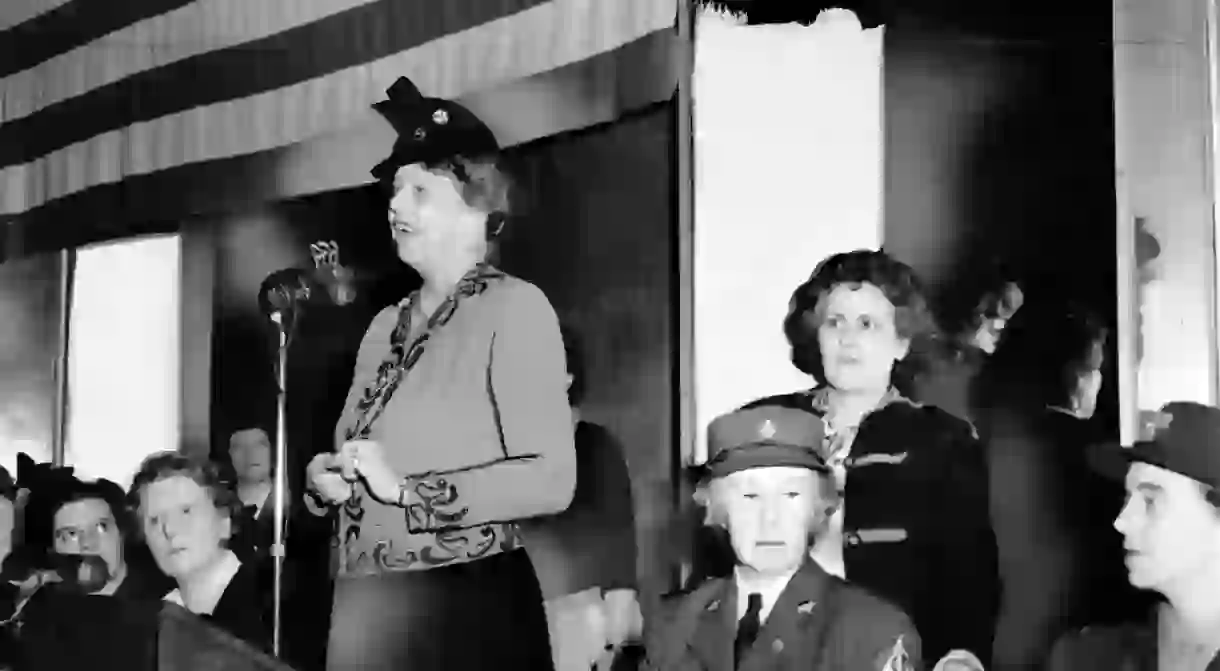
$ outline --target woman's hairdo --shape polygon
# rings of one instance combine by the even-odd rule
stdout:
[[[986,397],[994,400],[1028,401],[1037,405],[1067,405],[1082,375],[1095,368],[1101,363],[1093,360],[1099,347],[1103,347],[1108,337],[1109,329],[1097,313],[1086,307],[1071,301],[1056,300],[1047,302],[1033,301],[1017,312],[1004,329],[995,352],[988,362]]]
[[[209,460],[185,455],[175,451],[168,451],[151,455],[143,460],[134,478],[128,493],[128,505],[137,513],[141,504],[141,492],[148,485],[171,477],[180,476],[189,478],[208,492],[215,506],[226,516],[233,520],[241,508],[241,503],[235,491],[225,479],[219,466]]]
[[[840,284],[855,287],[865,284],[876,286],[895,308],[895,324],[898,336],[909,341],[911,345],[908,356],[895,365],[892,380],[900,389],[910,383],[939,335],[921,283],[912,269],[881,251],[859,250],[830,256],[817,266],[810,277],[793,292],[783,329],[790,346],[792,363],[799,369],[821,383],[825,383],[818,333],[819,321],[817,317],[818,303]]]
[[[695,503],[703,512],[702,522],[704,526],[723,529],[727,527],[727,511],[714,494],[717,480],[705,477],[706,472],[692,468],[690,475],[699,478],[693,492],[692,497]],[[841,503],[832,474],[815,471],[809,471],[817,476],[820,484],[818,499],[809,521],[810,533],[820,533]]]
[[[568,374],[572,376],[572,381],[568,390],[569,406],[578,407],[583,401],[585,394],[585,377],[583,344],[579,335],[570,325],[561,324],[560,328],[565,351],[566,366]]]
[[[499,165],[497,157],[493,155],[470,157],[457,155],[426,164],[425,168],[433,172],[442,172],[453,176],[463,201],[469,206],[487,214],[487,238],[491,240],[499,236],[511,212],[510,194],[512,186],[511,181]]]
[[[129,539],[133,537],[136,525],[127,505],[122,487],[108,480],[82,481],[73,477],[65,480],[55,486],[32,492],[24,510],[23,542],[42,552],[49,552],[53,547],[55,538],[54,517],[63,507],[79,501],[98,500],[106,504],[109,509],[122,538]]]

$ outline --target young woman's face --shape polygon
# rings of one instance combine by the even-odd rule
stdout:
[[[462,256],[485,240],[487,215],[467,204],[462,197],[457,179],[447,173],[427,170],[420,163],[401,167],[396,174],[388,210],[388,220],[399,258],[404,262],[418,269],[434,264],[442,264],[448,259]]]
[[[878,287],[868,282],[857,285],[839,284],[823,297],[817,306],[818,338],[826,382],[833,387],[845,391],[864,391],[883,390],[889,388],[893,366],[906,355],[909,349],[909,342],[898,334],[895,319],[895,307]]]
[[[68,555],[91,555],[100,557],[105,563],[111,576],[119,575],[124,567],[122,548],[122,536],[110,506],[102,499],[88,498],[70,502],[60,507],[53,516],[54,539],[53,544],[55,552]]]

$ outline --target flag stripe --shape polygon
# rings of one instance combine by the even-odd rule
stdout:
[[[194,0],[72,0],[0,32],[0,76],[5,76],[28,69],[57,55],[101,38],[114,31],[147,18],[173,10]]]
[[[427,94],[448,99],[534,75],[611,50],[660,29],[672,29],[676,8],[675,0],[554,0],[517,14],[435,40],[379,60],[291,86],[239,99],[196,108],[99,135],[23,164],[0,170],[0,213],[17,213],[92,186],[189,163],[245,154],[295,143],[375,116],[368,108],[398,76],[408,73]]]
[[[446,0],[442,3],[413,0],[382,0],[262,39],[199,55],[139,74],[50,106],[38,113],[0,126],[0,166],[16,165],[109,131],[197,107],[259,94],[359,65],[543,4],[549,0]]]
[[[123,237],[176,230],[177,222],[194,215],[231,211],[263,202],[280,200],[322,190],[286,189],[279,178],[285,164],[299,157],[302,144],[209,161],[181,165],[153,173],[129,177],[119,182],[99,185],[50,202],[19,215],[0,215],[0,230],[7,231],[0,252],[0,261]],[[478,92],[459,101],[473,108],[498,108],[522,92],[555,86],[555,82],[638,62],[639,52],[670,50],[674,37],[671,30],[656,31],[626,46],[489,92]],[[547,135],[500,138],[505,145],[533,144],[541,138],[552,142],[556,133],[589,132],[589,126],[615,121],[624,114],[671,100],[672,94],[634,78],[620,84],[616,106],[608,108],[586,108],[582,117],[568,119],[566,127],[549,129]],[[355,184],[329,184],[326,189],[350,187]]]
[[[5,103],[0,109],[0,124],[25,117],[51,105],[136,74],[205,53],[249,42],[316,21],[374,0],[198,0],[181,8],[140,21],[25,70],[0,79],[0,87]]]
[[[24,22],[39,15],[48,12],[70,0],[6,0],[3,9],[0,13],[0,31]]]

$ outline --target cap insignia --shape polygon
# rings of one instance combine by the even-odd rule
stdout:
[[[913,668],[910,662],[909,655],[905,649],[903,641],[903,636],[899,635],[887,659],[882,667],[883,671],[908,671]]]
[[[415,140],[420,141],[424,140],[427,134],[427,130],[421,127],[415,130],[413,135]]]
[[[1160,434],[1168,430],[1174,418],[1170,412],[1160,411],[1151,414],[1145,425],[1145,430],[1150,434],[1153,439]]]
[[[449,120],[449,116],[447,111],[443,109],[437,109],[432,116],[432,121],[438,125],[443,125],[447,124]]]
[[[772,439],[776,434],[776,429],[771,419],[768,419],[763,422],[759,429],[759,435],[765,439]]]

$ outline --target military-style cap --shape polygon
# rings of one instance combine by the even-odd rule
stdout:
[[[1113,443],[1095,446],[1090,456],[1093,467],[1103,474],[1121,481],[1126,475],[1129,465],[1134,462],[1145,463],[1175,472],[1220,490],[1220,408],[1189,402],[1170,402],[1154,415],[1146,428],[1151,434],[1149,439],[1136,442],[1128,448]]]
[[[401,77],[386,91],[388,99],[372,105],[394,128],[398,135],[390,156],[375,166],[370,172],[380,181],[392,180],[399,168],[416,163],[431,163],[455,156],[475,157],[498,152],[499,146],[493,133],[476,115],[462,105],[445,99],[424,97],[413,83],[406,77]]]
[[[783,466],[800,467],[825,472],[829,470],[819,451],[823,442],[824,426],[821,418],[803,410],[779,406],[760,406],[747,409],[734,411],[716,418],[708,427],[708,459],[706,467],[710,477],[721,477],[737,471],[753,468]]]

